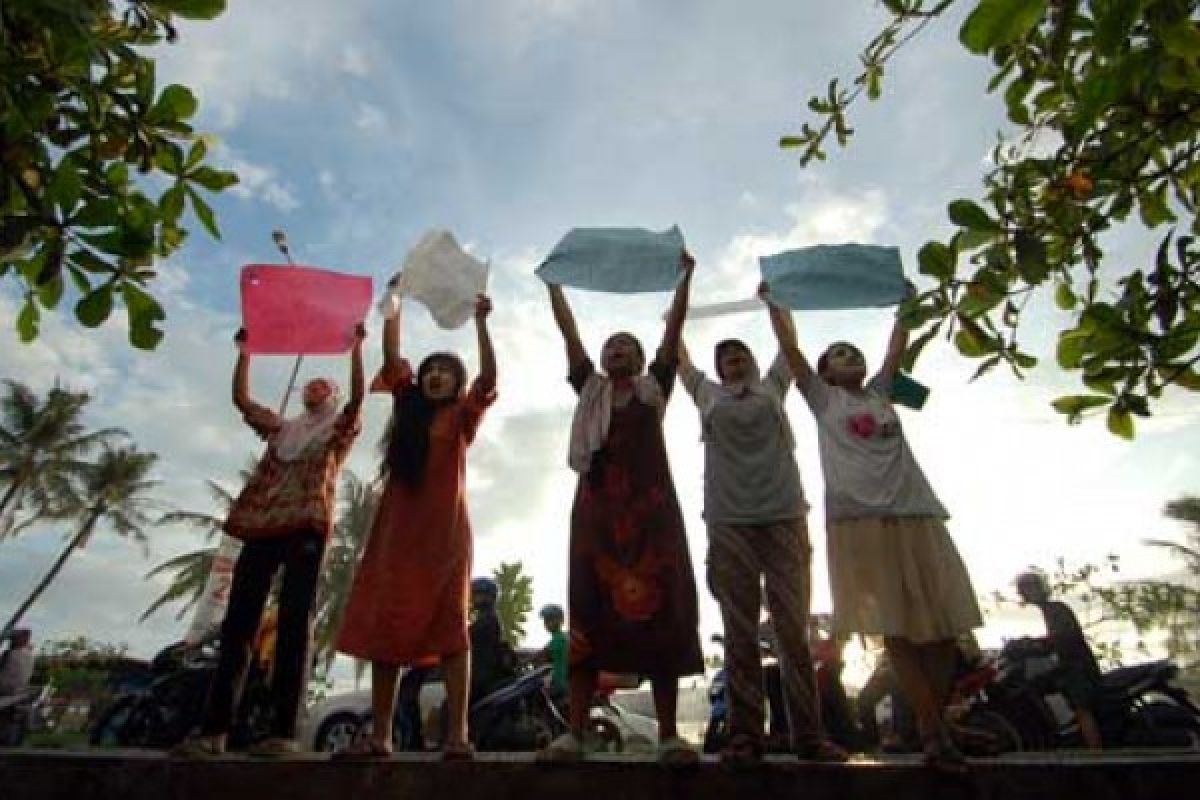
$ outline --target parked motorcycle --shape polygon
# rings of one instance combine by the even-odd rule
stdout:
[[[1156,661],[1117,668],[1102,674],[1094,711],[1105,747],[1181,747],[1200,748],[1200,710],[1184,688],[1177,684],[1178,667],[1168,660]],[[1074,716],[1063,690],[1061,672],[1045,639],[1012,639],[1001,651],[999,684],[1027,689],[1028,702],[1020,719],[1010,710],[1001,709],[1021,734],[1023,750],[1082,746],[1082,741]]]
[[[110,746],[167,749],[184,740],[200,724],[212,678],[215,673],[218,655],[217,644],[211,640],[195,645],[173,644],[157,654],[151,664],[153,678],[145,688],[135,688],[119,693],[108,708],[99,716],[91,731],[90,741],[93,746]],[[234,726],[229,735],[229,746],[234,749],[243,748],[266,737],[269,733],[270,711],[269,689],[262,671],[253,663],[248,673]]]

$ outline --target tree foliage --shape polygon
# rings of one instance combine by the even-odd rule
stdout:
[[[512,563],[501,563],[492,573],[498,587],[498,594],[496,606],[505,640],[514,646],[520,645],[526,634],[525,623],[533,607],[532,577],[523,572],[523,565],[520,561]]]
[[[226,0],[25,0],[0,4],[0,277],[11,276],[25,297],[15,321],[19,338],[28,343],[38,335],[42,312],[57,309],[72,286],[75,316],[84,326],[95,327],[107,320],[118,300],[125,307],[132,346],[153,349],[161,339],[164,311],[150,291],[156,258],[166,257],[180,247],[188,233],[182,223],[186,206],[212,236],[219,237],[215,216],[201,192],[223,190],[237,181],[235,174],[207,165],[208,145],[189,125],[198,103],[189,88],[175,84],[158,88],[154,60],[147,49],[176,39],[175,19],[211,19],[223,12]]]
[[[1197,204],[1200,187],[1200,0],[967,0],[971,7],[958,34],[967,51],[989,58],[994,68],[988,91],[1001,92],[1012,130],[1000,139],[983,182],[984,200],[956,199],[948,204],[948,217],[957,230],[948,241],[929,241],[919,251],[919,270],[936,284],[905,305],[902,317],[909,328],[922,330],[909,347],[908,367],[933,337],[944,334],[964,357],[980,361],[976,377],[1004,362],[1020,377],[1038,361],[1018,340],[1023,313],[1032,295],[1048,291],[1073,322],[1059,334],[1056,356],[1060,368],[1077,373],[1086,391],[1056,399],[1052,406],[1073,423],[1090,413],[1106,413],[1109,431],[1128,439],[1134,436],[1134,416],[1147,416],[1168,385],[1191,391],[1200,390],[1200,256]],[[896,51],[932,21],[944,16],[957,0],[883,0],[891,20],[861,54],[863,68],[849,90],[831,80],[826,93],[808,101],[819,122],[779,141],[782,147],[799,149],[801,166],[825,159],[830,137],[845,147],[853,133],[846,113],[864,91],[871,100],[881,96],[885,67]],[[1117,231],[1152,242],[1133,265],[1105,264],[1105,248]]]

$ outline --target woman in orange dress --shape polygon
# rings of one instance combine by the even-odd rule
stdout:
[[[467,736],[467,698],[469,682],[468,602],[472,551],[472,537],[465,496],[466,450],[473,441],[482,416],[495,399],[496,364],[486,321],[492,301],[480,294],[475,313],[481,372],[467,390],[464,363],[452,353],[435,353],[423,359],[414,377],[409,362],[399,356],[399,313],[384,321],[384,364],[371,389],[393,393],[394,413],[385,440],[386,452],[383,467],[386,480],[367,545],[352,588],[338,640],[339,651],[372,662],[372,737],[353,748],[349,755],[386,757],[391,753],[392,721],[399,668],[441,661],[446,686],[449,720],[444,742],[445,758],[470,758],[472,751]]]

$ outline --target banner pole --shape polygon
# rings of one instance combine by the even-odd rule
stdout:
[[[303,354],[298,354],[294,363],[288,383],[280,403],[279,416],[284,417],[289,401],[303,358]],[[287,260],[289,265],[295,266],[289,247],[286,234],[283,230],[277,229],[272,232],[272,238],[277,248]]]

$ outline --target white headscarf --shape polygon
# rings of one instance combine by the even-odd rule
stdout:
[[[590,467],[593,453],[603,448],[606,442],[611,418],[613,385],[610,378],[592,371],[580,392],[572,423],[568,457],[569,466],[580,474],[586,473]],[[654,408],[661,422],[666,409],[666,399],[656,378],[646,373],[632,378],[633,393],[639,401]]]
[[[271,436],[270,443],[279,459],[283,461],[292,461],[298,459],[311,444],[324,444],[331,436],[339,415],[340,391],[335,381],[323,379],[330,387],[330,393],[322,404],[314,410],[308,410],[296,417],[284,420],[279,430]]]

